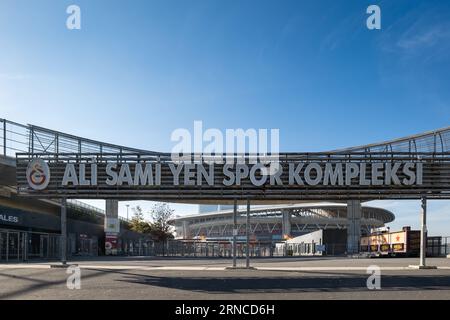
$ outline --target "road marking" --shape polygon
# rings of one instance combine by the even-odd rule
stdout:
[[[368,267],[257,267],[258,270],[273,271],[366,271]],[[389,271],[390,270],[412,270],[412,268],[406,267],[380,267],[381,270]]]
[[[47,264],[9,264],[1,265],[0,263],[0,270],[3,269],[50,269],[51,266]]]
[[[149,266],[115,265],[77,265],[83,269],[120,270],[130,270],[153,271],[232,271],[234,270],[225,269],[228,267],[206,266]],[[255,267],[256,270],[265,271],[295,271],[299,272],[304,271],[367,271],[367,266],[349,267],[327,267]],[[5,269],[51,269],[51,264],[6,264],[4,265],[0,265],[0,270]],[[416,270],[408,266],[403,267],[381,267],[382,272],[383,271]],[[444,266],[436,268],[443,270],[450,270],[450,267]]]
[[[155,271],[159,270],[172,271],[221,271],[225,270],[225,267],[215,267],[193,266],[171,266],[173,267],[165,266],[157,267],[135,266],[125,266],[127,265],[119,266],[97,265],[79,265],[80,268],[89,269],[100,269],[123,270],[132,270]]]

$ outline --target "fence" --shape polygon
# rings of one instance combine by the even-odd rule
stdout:
[[[432,256],[437,257],[442,256],[446,256],[450,254],[450,236],[440,237],[441,236],[438,236],[434,237],[428,237],[427,242],[427,256]]]
[[[153,245],[152,255],[159,256],[186,257],[215,257],[232,258],[233,254],[233,246],[232,242],[216,241],[209,241],[179,240],[173,240],[165,242],[155,242]],[[274,253],[274,245],[269,242],[254,242],[249,244],[249,253],[251,257],[272,257]],[[246,253],[246,243],[237,242],[236,248],[236,253],[237,257],[245,257]]]
[[[0,119],[0,155],[11,157],[15,157],[18,152],[22,153],[26,152],[37,153],[93,153],[127,153],[134,152],[139,153],[145,151],[138,149],[125,147],[84,138],[79,137],[64,133],[32,125],[25,125],[4,119]],[[144,152],[149,153],[149,151]]]

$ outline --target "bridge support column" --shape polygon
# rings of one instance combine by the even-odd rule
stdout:
[[[282,210],[282,238],[285,239],[290,237],[291,235],[291,212],[288,210]]]
[[[426,223],[427,215],[427,200],[425,196],[421,198],[421,218],[420,241],[420,252],[419,265],[410,265],[410,267],[418,269],[435,269],[438,267],[434,266],[427,266],[426,263],[426,259],[427,237],[427,221]]]
[[[61,201],[61,244],[60,242],[61,248],[61,261],[63,265],[66,265],[67,261],[67,203],[66,198],[62,198]]]
[[[359,200],[349,200],[347,203],[347,254],[354,254],[359,253],[360,238],[361,232],[361,204]]]
[[[236,268],[236,264],[237,246],[237,242],[236,244],[238,232],[237,225],[237,201],[235,198],[234,202],[233,219],[233,262],[233,268]]]
[[[426,267],[426,256],[427,236],[427,225],[426,221],[427,209],[427,202],[425,197],[422,197],[421,202],[421,220],[420,241],[420,260],[419,267]]]
[[[120,222],[118,218],[118,200],[106,200],[105,209],[105,255],[117,255],[118,251],[118,236],[120,232]]]
[[[182,224],[182,230],[183,236],[182,234],[183,239],[190,239],[191,237],[190,229],[188,221],[183,221]]]
[[[250,201],[251,200],[247,199],[247,207],[246,226],[246,268],[250,268],[250,249],[249,247],[250,243],[249,239],[250,235],[250,227],[251,229],[250,222]]]

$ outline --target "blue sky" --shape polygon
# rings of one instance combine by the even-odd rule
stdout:
[[[320,151],[386,140],[450,125],[450,2],[423,0],[370,1],[356,0],[342,1],[208,0],[86,1],[39,1],[1,0],[0,8],[0,116],[14,121],[39,125],[86,137],[150,150],[169,151],[173,145],[170,140],[171,131],[178,128],[193,128],[193,120],[202,120],[206,128],[279,128],[281,151]],[[430,233],[450,235],[450,202],[435,201],[430,204]],[[419,203],[415,202],[386,201],[375,203],[393,210],[397,214],[396,228],[406,224],[418,226]],[[382,17],[382,30],[366,29],[366,8],[371,4],[380,5]],[[67,30],[66,25],[66,7],[75,3],[81,7],[81,30]],[[175,205],[176,213],[195,212],[195,207]]]

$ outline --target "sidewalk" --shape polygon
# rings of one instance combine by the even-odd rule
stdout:
[[[251,259],[251,265],[254,269],[264,271],[366,271],[369,266],[376,266],[383,270],[414,270],[410,265],[417,265],[419,261],[418,258],[391,258],[369,259],[333,258],[329,257],[325,259],[321,258],[283,258]],[[232,265],[232,260],[228,259],[205,259],[179,258],[173,259],[162,257],[97,257],[86,259],[77,259],[68,261],[68,265],[76,265],[83,269],[137,270],[148,271],[170,270],[179,271],[224,271],[232,272],[236,271],[228,268]],[[54,261],[52,262],[38,262],[16,263],[0,264],[0,269],[49,269],[61,263]],[[438,269],[445,270],[450,270],[450,259],[444,258],[427,258],[427,265],[437,266]],[[238,259],[238,267],[243,267],[245,259]]]

